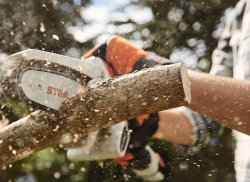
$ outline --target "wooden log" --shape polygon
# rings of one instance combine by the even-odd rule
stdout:
[[[71,133],[75,136],[79,136],[79,134],[86,134],[92,131],[105,127],[110,126],[120,121],[133,118],[141,114],[157,112],[163,110],[188,104],[191,100],[190,85],[185,65],[178,63],[172,65],[158,66],[133,73],[112,79],[106,81],[89,87],[84,95],[78,95],[69,99],[61,105],[60,111],[58,114],[41,111],[37,111],[28,116],[9,125],[0,130],[0,167],[4,168],[8,165],[41,150],[59,143],[65,133]]]

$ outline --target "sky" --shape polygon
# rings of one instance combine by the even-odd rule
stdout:
[[[97,37],[96,43],[99,43],[105,40],[109,36],[117,33],[118,34],[128,33],[134,30],[134,26],[129,23],[117,26],[109,24],[109,22],[118,20],[123,21],[132,20],[138,24],[143,24],[153,19],[153,14],[150,8],[140,6],[131,4],[131,0],[93,0],[91,5],[82,8],[81,12],[81,16],[87,21],[88,25],[79,24],[76,26],[69,27],[69,32],[73,34],[75,39],[81,42],[84,42],[92,38]]]
[[[92,4],[86,7],[82,7],[81,12],[81,16],[87,23],[88,25],[79,23],[78,25],[69,27],[68,30],[74,37],[77,41],[81,42],[85,42],[89,40],[94,38],[96,44],[100,44],[106,41],[111,35],[118,34],[125,34],[133,31],[135,27],[130,23],[119,25],[114,25],[109,22],[116,21],[125,21],[131,20],[139,24],[143,24],[153,20],[154,18],[153,14],[150,8],[133,4],[132,3],[133,0],[92,0]],[[170,58],[172,60],[177,62],[181,60],[185,60],[188,64],[187,67],[193,67],[197,65],[197,61],[198,57],[189,50],[187,49],[181,49],[175,48]],[[139,40],[130,40],[138,46],[143,48],[145,43],[138,39]],[[180,13],[176,12],[170,16],[174,18]],[[75,0],[77,4],[79,0]]]

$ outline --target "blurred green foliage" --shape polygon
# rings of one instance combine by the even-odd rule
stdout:
[[[8,54],[14,53],[27,48],[33,48],[65,54],[78,57],[91,48],[105,35],[119,34],[136,43],[148,51],[152,51],[162,56],[171,57],[174,51],[188,51],[190,57],[195,54],[195,63],[191,68],[198,68],[204,71],[208,71],[211,63],[211,54],[217,43],[217,40],[224,25],[224,12],[236,4],[237,0],[209,0],[205,1],[189,0],[132,0],[117,7],[115,11],[124,15],[128,10],[128,8],[135,7],[135,16],[138,9],[147,8],[152,15],[151,19],[147,21],[138,23],[135,19],[131,18],[112,19],[101,25],[112,28],[111,32],[108,28],[92,37],[86,38],[84,42],[74,38],[74,36],[68,32],[69,27],[85,28],[94,23],[89,20],[86,20],[83,14],[89,6],[94,6],[97,1],[77,0],[52,0],[30,1],[0,0],[0,15],[3,21],[0,22],[0,42],[1,40],[0,52]],[[19,162],[4,171],[0,172],[0,181],[15,181],[17,178],[26,174],[34,174],[37,181],[141,181],[132,172],[115,164],[111,161],[85,162],[74,163],[66,159],[65,151],[57,147],[52,147]],[[153,148],[163,155],[168,164],[173,177],[173,181],[234,181],[233,158],[233,140],[229,129],[222,138],[218,139],[217,145],[204,147],[197,155],[185,157],[180,156],[174,145],[169,144],[161,141],[152,141]],[[19,115],[15,115],[16,111],[1,111],[8,112],[9,117],[13,122]],[[129,30],[125,31],[120,31],[125,25],[133,27]],[[11,102],[18,111],[19,105]],[[58,35],[59,40],[53,39],[53,35]],[[101,1],[110,5],[113,1]],[[20,111],[24,114],[27,111]],[[90,16],[99,16],[94,14]]]

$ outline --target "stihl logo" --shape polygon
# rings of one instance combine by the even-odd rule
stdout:
[[[56,96],[64,98],[68,98],[68,92],[66,91],[62,91],[64,90],[56,88],[49,86],[48,86],[47,90],[47,94]]]

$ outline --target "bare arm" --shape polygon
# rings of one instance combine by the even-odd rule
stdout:
[[[203,114],[209,116],[228,127],[242,132],[250,135],[250,81],[235,80],[235,79],[217,76],[214,76],[189,70],[189,74],[191,82],[191,90],[192,100],[189,106],[190,108]],[[164,139],[175,143],[184,144],[192,144],[192,132],[193,130],[189,120],[184,114],[177,109],[170,109],[172,110],[163,111],[159,112],[160,120],[159,128],[155,136],[157,138]]]
[[[191,85],[192,101],[190,105],[191,109],[198,111],[215,119],[219,122],[231,128],[245,133],[250,135],[250,81],[237,80],[230,78],[216,76],[212,76],[208,74],[195,72],[196,71],[189,71],[189,75],[191,80]]]

